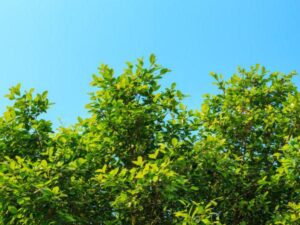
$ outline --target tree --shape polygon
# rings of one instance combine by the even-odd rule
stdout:
[[[249,72],[239,68],[239,74],[226,81],[216,74],[212,73],[220,90],[219,94],[212,96],[207,95],[203,104],[201,110],[189,110],[182,102],[185,95],[176,89],[176,84],[164,89],[160,87],[159,81],[169,70],[157,64],[153,54],[146,66],[141,58],[135,65],[129,63],[122,74],[115,76],[113,70],[106,65],[99,66],[99,75],[94,75],[91,85],[96,88],[87,107],[90,113],[88,118],[79,118],[77,123],[69,127],[60,127],[55,133],[51,127],[51,122],[40,118],[41,114],[46,112],[50,105],[46,92],[34,95],[32,90],[21,94],[20,85],[11,88],[7,97],[14,101],[0,119],[0,223],[5,224],[219,224],[297,224],[300,218],[299,189],[299,173],[300,113],[299,93],[292,81],[294,74],[270,73],[260,66],[252,67]]]
[[[221,93],[215,96],[207,96],[200,113],[201,123],[199,154],[205,154],[200,159],[204,165],[199,170],[198,186],[203,182],[211,182],[203,190],[202,194],[209,193],[209,198],[219,199],[215,208],[220,214],[222,222],[229,224],[268,224],[272,223],[287,224],[295,224],[299,222],[299,187],[300,182],[299,165],[300,106],[299,101],[300,95],[292,81],[295,72],[286,75],[278,72],[270,73],[263,67],[257,65],[249,71],[241,69],[226,82],[221,77],[212,72]],[[210,172],[207,176],[203,176],[205,166]]]

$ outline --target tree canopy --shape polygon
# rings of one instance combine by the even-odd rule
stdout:
[[[295,73],[286,74],[278,72],[271,72],[258,65],[252,67],[248,70],[241,68],[230,78],[226,80],[219,74],[211,73],[219,90],[218,94],[205,96],[201,109],[190,110],[182,102],[186,96],[173,85],[164,89],[160,86],[159,81],[170,70],[157,64],[155,56],[151,55],[147,62],[139,58],[135,64],[128,63],[122,74],[116,76],[113,69],[106,65],[100,66],[91,83],[94,88],[87,106],[89,113],[88,118],[78,118],[78,122],[68,127],[60,127],[54,132],[51,122],[43,118],[51,104],[47,98],[47,92],[35,94],[33,89],[24,92],[20,90],[20,85],[11,88],[7,96],[12,102],[0,119],[0,224],[36,224],[40,225],[53,224],[133,224],[238,224],[242,225],[273,224],[300,224],[300,95],[292,79]]]

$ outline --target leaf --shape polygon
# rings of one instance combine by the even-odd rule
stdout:
[[[58,186],[54,186],[56,187],[53,187],[52,192],[54,194],[58,194],[60,189]]]
[[[140,156],[138,156],[137,161],[132,161],[135,165],[140,166],[142,166],[144,162],[143,163],[143,158]]]
[[[202,111],[204,114],[208,113],[210,109],[209,105],[204,103],[203,105],[202,103]]]
[[[185,218],[188,217],[187,213],[186,213],[183,211],[177,211],[179,212],[175,212],[175,216],[177,217],[181,217]]]
[[[153,177],[153,182],[157,182],[159,177],[157,175]]]
[[[195,191],[199,190],[199,188],[195,186],[193,186],[192,185],[191,190],[195,190]]]
[[[151,54],[149,58],[149,60],[152,66],[153,65],[154,65],[156,61],[156,56],[153,54]]]
[[[172,144],[175,148],[177,146],[178,142],[179,141],[175,138],[173,138],[172,140]]]
[[[119,169],[120,168],[116,168],[112,170],[108,173],[113,176],[114,176],[118,173]]]
[[[218,81],[219,79],[218,80],[218,75],[214,72],[210,72],[210,74],[214,79]]]
[[[69,222],[76,222],[76,219],[70,214],[63,214],[63,217]]]
[[[143,171],[140,171],[140,173],[139,171],[135,177],[136,179],[140,179],[144,177],[144,175]]]
[[[166,68],[164,68],[160,70],[160,75],[163,75],[169,72],[170,72],[172,71]]]
[[[79,166],[85,163],[87,160],[83,158],[78,158],[76,161],[77,165]]]
[[[13,214],[16,214],[18,210],[17,209],[15,206],[8,206],[8,211]]]
[[[15,170],[16,166],[16,165],[15,161],[10,161],[10,162],[9,166],[11,170]]]
[[[107,167],[106,163],[102,168],[103,169],[97,169],[96,172],[103,173],[105,173],[107,168]]]
[[[154,159],[156,159],[159,153],[159,150],[156,150],[155,153],[151,154],[149,154],[149,158]]]
[[[46,160],[42,160],[40,164],[42,167],[46,168],[47,166],[48,165]]]

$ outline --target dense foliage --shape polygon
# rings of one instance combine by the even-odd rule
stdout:
[[[33,90],[26,92],[20,92],[20,85],[13,87],[7,97],[14,102],[0,118],[0,224],[133,224],[252,224],[300,224],[300,95],[292,81],[294,74],[270,73],[264,67],[256,66],[247,71],[242,68],[227,81],[219,75],[212,73],[220,94],[206,95],[201,110],[188,110],[181,100],[186,96],[176,89],[175,83],[166,89],[160,88],[159,81],[169,70],[158,65],[153,54],[146,66],[141,58],[135,66],[129,63],[121,75],[114,77],[114,70],[103,64],[99,69],[99,75],[94,75],[91,84],[95,89],[87,106],[91,116],[85,119],[79,118],[75,125],[68,127],[60,127],[55,133],[50,122],[40,117],[50,106],[46,92],[34,95]]]

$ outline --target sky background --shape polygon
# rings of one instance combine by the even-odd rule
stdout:
[[[164,87],[175,81],[179,89],[190,96],[185,103],[191,108],[199,108],[202,100],[202,95],[206,93],[215,93],[216,89],[212,84],[213,80],[209,75],[210,70],[228,77],[236,71],[237,66],[247,67],[259,63],[265,66],[271,71],[289,72],[293,70],[300,71],[300,1],[296,0],[192,0],[47,0],[1,0],[0,5],[0,109],[1,113],[9,103],[4,97],[10,87],[20,82],[24,90],[33,87],[38,91],[48,90],[50,100],[55,103],[46,117],[51,119],[55,126],[59,126],[58,117],[65,126],[74,123],[78,116],[86,116],[85,104],[89,101],[91,75],[96,72],[99,63],[105,63],[115,68],[117,73],[122,71],[126,61],[133,61],[139,57],[149,58],[150,53],[155,53],[159,63],[173,70],[162,82]],[[298,76],[295,81],[300,87],[300,80]]]

